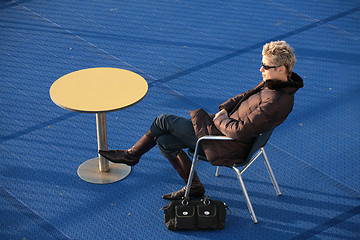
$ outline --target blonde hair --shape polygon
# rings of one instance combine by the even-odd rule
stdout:
[[[293,49],[290,45],[285,42],[287,41],[273,41],[269,43],[268,43],[263,46],[262,55],[268,57],[272,60],[275,65],[279,66],[283,65],[287,68],[288,77],[290,77],[294,67],[296,60],[295,54],[293,53]]]

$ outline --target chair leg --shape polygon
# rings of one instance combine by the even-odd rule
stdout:
[[[191,168],[190,171],[189,177],[188,180],[186,189],[184,197],[189,197],[190,190],[194,174],[195,168],[199,163],[199,161],[197,157],[197,156],[194,155]]]
[[[252,219],[255,224],[258,222],[255,214],[251,203],[246,189],[242,178],[239,169],[234,166],[232,167],[235,171],[241,187],[242,189],[243,194],[245,198],[247,205],[248,208],[251,215]]]
[[[278,184],[275,178],[274,174],[272,170],[266,154],[264,149],[262,148],[261,147],[262,154],[267,170],[269,174],[274,187],[277,195],[280,196],[281,194]]]
[[[220,166],[217,166],[215,176],[218,177],[220,172]]]

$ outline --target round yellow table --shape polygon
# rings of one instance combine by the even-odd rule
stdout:
[[[112,68],[91,68],[72,72],[60,78],[53,83],[50,89],[50,95],[53,102],[62,108],[77,112],[88,113],[95,113],[97,126],[98,150],[107,150],[106,113],[123,109],[136,104],[144,98],[148,90],[148,85],[144,78],[137,74],[127,70]],[[79,166],[77,172],[80,178],[88,182],[102,184],[110,183],[118,181],[126,177],[131,171],[131,167],[123,164],[113,164],[98,154],[98,157],[88,160]]]

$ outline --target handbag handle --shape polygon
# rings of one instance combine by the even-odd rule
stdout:
[[[185,197],[187,198],[183,198],[181,202],[182,205],[188,205],[190,200],[190,197]]]
[[[204,199],[202,199],[203,204],[206,205],[210,205],[211,201],[210,202],[210,197],[209,196],[205,196]]]

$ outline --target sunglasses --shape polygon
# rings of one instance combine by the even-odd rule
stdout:
[[[270,66],[266,65],[262,62],[261,64],[264,69],[267,70],[268,70],[272,68],[276,68],[281,66]]]

